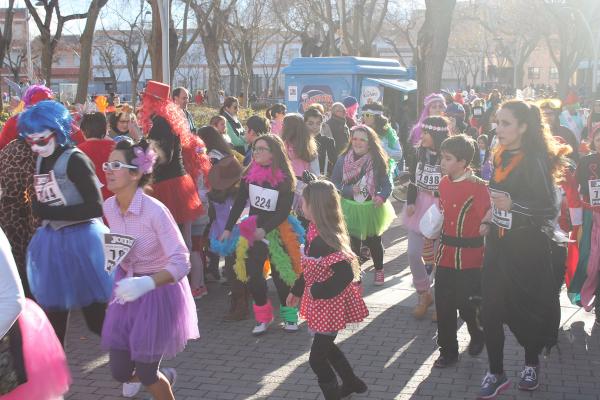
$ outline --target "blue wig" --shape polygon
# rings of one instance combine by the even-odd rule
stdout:
[[[38,103],[20,114],[18,118],[17,129],[19,133],[20,137],[24,138],[31,134],[38,133],[49,130],[56,134],[56,143],[61,146],[71,143],[71,128],[72,118],[68,110],[60,103],[53,100],[46,100]]]

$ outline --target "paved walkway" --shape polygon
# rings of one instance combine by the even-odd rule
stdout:
[[[385,235],[386,286],[373,287],[369,263],[365,280],[365,298],[371,314],[366,321],[341,333],[337,340],[358,374],[369,386],[369,392],[354,399],[404,399],[419,400],[442,399],[474,399],[487,366],[486,354],[473,358],[466,353],[468,334],[464,323],[459,329],[461,360],[456,366],[445,370],[432,369],[432,364],[438,355],[435,343],[436,325],[429,319],[415,322],[410,313],[416,301],[407,262],[405,233],[397,222]],[[307,363],[311,340],[303,323],[298,333],[286,334],[276,322],[265,335],[257,339],[249,335],[254,323],[250,320],[233,323],[220,321],[227,306],[226,290],[217,283],[209,284],[209,295],[197,302],[202,338],[192,343],[174,360],[165,361],[163,365],[177,368],[178,376],[175,392],[177,400],[220,399],[322,399],[314,375]],[[520,393],[514,387],[498,399],[544,399],[587,400],[600,399],[600,328],[593,328],[593,315],[572,306],[563,298],[562,326],[559,341],[561,345],[542,361],[541,386],[536,393]],[[122,399],[119,384],[112,380],[107,364],[109,357],[99,349],[99,340],[85,329],[80,315],[76,313],[72,318],[67,351],[73,374],[73,384],[67,400],[97,400]],[[515,385],[525,356],[508,330],[505,352],[505,369]],[[142,391],[135,399],[148,399],[149,393]]]

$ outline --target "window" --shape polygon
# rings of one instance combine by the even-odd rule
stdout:
[[[541,68],[539,67],[529,67],[528,70],[528,78],[531,79],[539,79],[541,74]]]
[[[528,70],[528,79],[540,79],[541,69],[542,68],[536,67],[529,67]]]
[[[549,78],[553,80],[558,80],[559,78],[558,68],[556,67],[551,67],[550,70],[549,74]]]

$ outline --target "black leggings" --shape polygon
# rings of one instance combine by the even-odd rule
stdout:
[[[106,308],[106,303],[93,303],[82,308],[82,310],[88,329],[94,333],[100,336],[105,316]],[[71,310],[51,311],[44,310],[50,322],[53,327],[58,338],[63,346],[64,348],[64,344],[70,311]]]
[[[248,249],[246,264],[246,269],[249,280],[247,286],[252,295],[254,301],[257,306],[264,306],[267,302],[267,284],[263,272],[264,263],[269,256],[268,246],[263,241],[257,241]],[[279,296],[280,303],[285,306],[287,297],[290,291],[290,287],[282,280],[276,266],[271,261],[271,275]]]
[[[360,239],[355,237],[351,237],[351,247],[354,253],[360,258],[360,252],[361,244],[363,243],[369,248],[374,265],[375,270],[383,270],[383,259],[384,251],[381,236],[371,236],[361,241]]]
[[[340,376],[343,382],[352,382],[355,376],[351,366],[343,353],[334,342],[337,334],[329,335],[315,333],[309,357],[309,364],[311,368],[316,375],[319,383],[329,383],[336,379],[335,370]]]

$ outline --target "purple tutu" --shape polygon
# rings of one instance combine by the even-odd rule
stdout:
[[[103,350],[124,350],[129,352],[132,360],[142,362],[156,362],[163,358],[172,358],[184,349],[188,340],[200,338],[195,304],[191,294],[188,279],[184,278],[174,284],[169,284],[159,287],[144,295],[135,301],[122,304],[112,301],[108,307],[103,327],[101,342]],[[126,277],[126,272],[120,268],[116,272],[115,283]]]
[[[418,190],[417,197],[415,203],[415,212],[412,216],[408,217],[406,214],[406,205],[402,213],[403,223],[406,229],[416,232],[421,233],[419,225],[422,217],[432,204],[438,204],[438,200],[434,197],[432,193],[426,191]]]
[[[211,204],[215,211],[215,218],[211,223],[211,227],[209,233],[209,238],[214,238],[218,239],[221,235],[225,229],[226,224],[232,207],[234,202],[234,197],[227,197],[224,202],[220,203],[219,202],[211,201]]]

